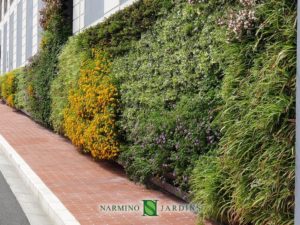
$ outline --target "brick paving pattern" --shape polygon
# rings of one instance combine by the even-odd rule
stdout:
[[[160,206],[177,205],[183,203],[173,197],[155,190],[150,190],[141,185],[136,184],[128,180],[122,170],[115,165],[105,162],[96,162],[89,156],[80,154],[74,146],[66,139],[44,128],[22,114],[16,112],[7,106],[0,104],[0,132],[43,181],[77,219],[83,225],[141,225],[145,224],[150,225],[196,225],[196,215],[190,212],[160,212]],[[139,204],[140,208],[140,212],[104,212],[99,209],[99,205],[109,206],[114,205],[134,205]],[[154,200],[158,200],[159,210],[159,216],[155,217],[142,216],[143,212],[142,201],[147,199]]]

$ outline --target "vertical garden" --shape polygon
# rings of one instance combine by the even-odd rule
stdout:
[[[259,225],[263,224],[278,225],[293,224],[294,205],[295,153],[295,91],[296,69],[296,0],[141,0],[109,17],[105,21],[70,38],[71,29],[65,26],[71,22],[59,1],[45,0],[46,6],[42,13],[41,23],[44,33],[39,52],[26,67],[8,73],[0,77],[1,98],[10,106],[28,113],[33,119],[70,139],[79,150],[99,160],[112,160],[121,164],[131,180],[146,183],[154,177],[168,183],[189,194],[191,201],[201,205],[198,223],[203,224],[203,219],[212,219],[230,225]]]

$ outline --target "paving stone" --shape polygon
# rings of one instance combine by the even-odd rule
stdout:
[[[78,151],[69,141],[39,125],[26,116],[16,112],[7,106],[0,104],[0,133],[14,148],[25,161],[82,225],[102,224],[115,225],[113,224],[128,225],[140,225],[147,224],[152,225],[156,224],[163,225],[192,225],[196,224],[196,215],[190,212],[176,213],[169,212],[167,213],[162,212],[156,217],[142,217],[142,201],[147,199],[154,200],[158,200],[160,205],[167,204],[181,204],[184,203],[174,197],[155,190],[148,190],[143,185],[139,185],[132,182],[127,178],[123,170],[110,163],[104,162],[96,162],[89,156],[81,154]],[[140,204],[141,211],[137,213],[128,212],[108,213],[99,211],[99,204],[108,204],[112,205],[125,204]]]

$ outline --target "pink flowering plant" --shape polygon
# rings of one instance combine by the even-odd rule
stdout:
[[[250,36],[254,33],[255,29],[258,19],[255,14],[255,8],[257,4],[257,0],[239,0],[239,5],[241,6],[237,9],[231,9],[228,14],[227,17],[219,20],[219,25],[223,25],[227,27],[228,34],[229,36],[229,40],[237,40],[241,41],[244,37]]]

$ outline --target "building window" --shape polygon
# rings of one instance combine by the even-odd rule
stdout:
[[[13,68],[13,58],[14,42],[14,14],[13,12],[10,16],[9,21],[9,49],[7,49],[9,53],[8,57],[9,59],[9,61],[8,68],[10,72]]]
[[[5,23],[3,27],[3,43],[2,50],[3,48],[2,63],[2,73],[5,73],[7,70],[6,71],[7,67],[6,69],[7,61],[7,23]]]
[[[20,1],[17,6],[17,23],[16,36],[17,40],[16,45],[16,66],[19,67],[22,65],[22,53],[23,55],[22,46],[22,27],[23,23],[22,19],[23,15],[22,6],[23,8],[23,3],[24,2]]]
[[[26,57],[27,59],[31,57],[32,56],[33,36],[33,0],[27,0],[27,4],[26,19]]]
[[[7,0],[4,0],[4,15],[7,11]]]
[[[2,2],[4,1],[0,0],[0,21],[2,21]]]
[[[2,30],[0,30],[0,65],[2,61],[2,54],[1,49],[2,51],[2,44],[1,46],[2,42]],[[2,73],[3,72],[1,67],[0,71],[1,69],[0,73]]]
[[[104,1],[92,0],[88,1],[85,1],[85,9],[84,20],[85,24],[83,25],[87,26],[91,25],[91,24],[104,16]]]

